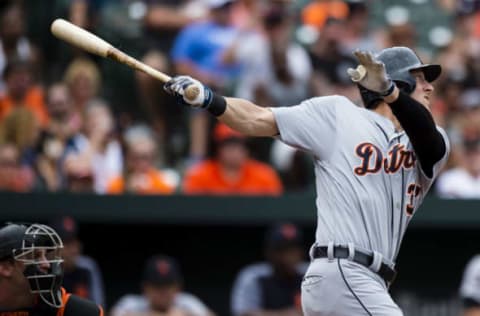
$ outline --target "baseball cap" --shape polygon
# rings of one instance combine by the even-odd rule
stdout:
[[[207,0],[207,4],[210,9],[215,9],[220,8],[226,5],[234,2],[236,0]]]
[[[68,216],[64,216],[56,219],[51,222],[50,226],[55,230],[62,240],[64,242],[73,241],[71,240],[77,239],[78,235],[78,226],[76,222],[72,217]]]
[[[241,141],[245,140],[245,136],[239,132],[236,131],[232,129],[226,125],[222,123],[217,123],[217,124],[214,129],[213,136],[215,142],[218,143],[222,143],[226,141],[234,140],[238,140]]]
[[[146,263],[144,268],[142,281],[151,285],[160,286],[178,284],[182,283],[183,279],[178,265],[175,259],[164,255],[156,255],[149,258]]]
[[[273,226],[267,231],[265,238],[265,245],[267,249],[276,250],[280,250],[288,248],[297,247],[301,247],[303,243],[303,235],[301,231],[294,224],[288,223],[281,223]]]

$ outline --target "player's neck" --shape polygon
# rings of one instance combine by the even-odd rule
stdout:
[[[395,130],[400,131],[398,130],[402,130],[402,128],[399,122],[393,113],[391,109],[388,105],[387,103],[383,102],[381,104],[376,107],[373,111],[377,112],[376,113],[381,115],[392,121],[393,125],[394,123]]]

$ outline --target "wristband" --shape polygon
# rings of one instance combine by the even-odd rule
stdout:
[[[390,81],[390,85],[388,89],[384,92],[379,94],[383,97],[386,97],[390,95],[392,92],[393,94],[394,88],[395,90],[395,85],[393,81]]]
[[[224,97],[216,94],[212,92],[209,88],[205,87],[205,101],[202,107],[203,108],[205,109],[213,115],[217,117],[221,115],[226,111],[227,103]]]

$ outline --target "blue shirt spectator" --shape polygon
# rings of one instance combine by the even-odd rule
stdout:
[[[234,1],[230,0],[209,0],[210,17],[208,21],[194,23],[184,28],[176,39],[171,53],[177,72],[191,75],[201,79],[208,84],[216,86],[224,86],[230,82],[239,74],[240,68],[238,64],[229,63],[224,61],[223,55],[226,50],[233,45],[238,36],[239,31],[231,25],[231,8]]]
[[[238,65],[233,65],[222,63],[222,54],[234,41],[238,32],[234,27],[221,25],[208,21],[210,22],[202,22],[193,24],[185,28],[179,35],[174,45],[172,52],[172,57],[175,63],[180,62],[187,62],[193,64],[199,71],[211,76],[222,79],[231,79],[239,73],[239,69]]]

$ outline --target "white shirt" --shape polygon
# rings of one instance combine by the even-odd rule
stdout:
[[[121,147],[118,141],[112,140],[107,144],[103,153],[95,153],[92,159],[92,168],[94,176],[94,190],[96,193],[103,194],[106,192],[108,184],[110,180],[120,175],[123,168],[123,157]],[[89,149],[90,143],[88,139],[83,135],[79,135],[75,137],[75,143],[80,153],[81,153]]]
[[[475,177],[466,170],[462,168],[455,168],[445,172],[439,176],[436,186],[438,195],[443,198],[480,198],[480,176]]]
[[[124,295],[112,308],[111,316],[121,316],[130,313],[135,312],[139,312],[143,313],[151,311],[150,306],[148,300],[144,296],[138,295]],[[206,316],[211,314],[208,309],[198,298],[191,294],[182,292],[177,294],[174,300],[173,307],[177,308],[190,314],[193,316]]]

